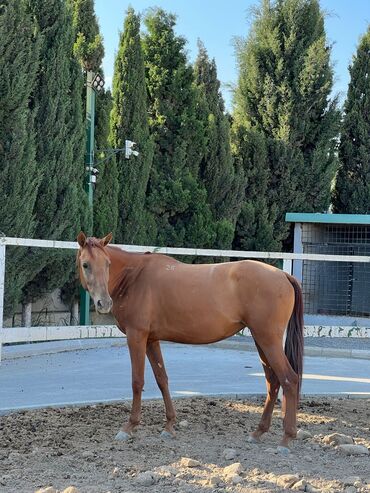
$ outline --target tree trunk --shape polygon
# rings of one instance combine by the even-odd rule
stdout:
[[[74,300],[72,303],[71,310],[70,324],[71,326],[80,324],[79,323],[79,304],[78,300]]]
[[[22,304],[22,318],[21,325],[24,327],[31,327],[32,323],[32,302],[27,302]]]

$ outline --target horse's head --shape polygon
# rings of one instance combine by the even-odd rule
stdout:
[[[110,259],[105,248],[112,239],[111,233],[101,239],[93,238],[87,238],[83,232],[80,232],[77,238],[80,248],[77,255],[77,263],[79,271],[79,275],[82,286],[89,292],[94,302],[96,310],[100,313],[108,313],[112,307],[112,300],[109,294],[108,287]]]

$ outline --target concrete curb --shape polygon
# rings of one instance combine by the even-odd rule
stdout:
[[[87,350],[95,350],[107,347],[123,347],[127,345],[126,338],[92,339],[75,340],[22,344],[3,347],[3,360],[9,360],[28,357],[65,352]],[[305,346],[305,356],[314,357],[340,358],[351,359],[361,359],[370,360],[370,351],[366,350]],[[207,345],[211,348],[225,349],[242,351],[249,351],[256,352],[255,344],[248,341],[242,336],[234,336],[233,338]],[[171,344],[164,341],[162,344]]]
[[[366,350],[351,349],[337,348],[332,348],[309,346],[305,346],[304,354],[307,356],[317,357],[348,358],[363,359],[370,360],[370,351]],[[227,341],[221,341],[213,344],[213,346],[225,349],[231,349],[243,351],[256,351],[255,345],[248,342],[225,340]]]

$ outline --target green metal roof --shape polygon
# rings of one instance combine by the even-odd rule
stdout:
[[[370,225],[370,214],[350,214],[308,213],[286,213],[285,218],[286,222],[303,223],[309,223],[352,224]]]

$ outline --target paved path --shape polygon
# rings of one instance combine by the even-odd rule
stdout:
[[[4,359],[0,368],[0,413],[16,409],[86,403],[115,401],[131,398],[131,370],[127,347],[121,344],[113,346],[107,341],[101,341],[98,348],[86,350],[73,350],[43,354],[45,346],[39,345],[41,353],[33,356]],[[256,352],[244,351],[213,346],[191,346],[171,344],[162,344],[166,365],[169,376],[172,396],[177,397],[204,395],[239,395],[265,393],[265,384],[261,366]],[[334,394],[370,397],[370,360],[314,357],[305,357],[305,375],[303,383],[303,394]],[[147,364],[144,398],[155,398],[160,396],[149,365]],[[10,348],[4,348],[6,353],[21,351],[21,345]],[[37,345],[30,345],[33,350],[37,352]],[[87,347],[88,341],[80,347]]]

